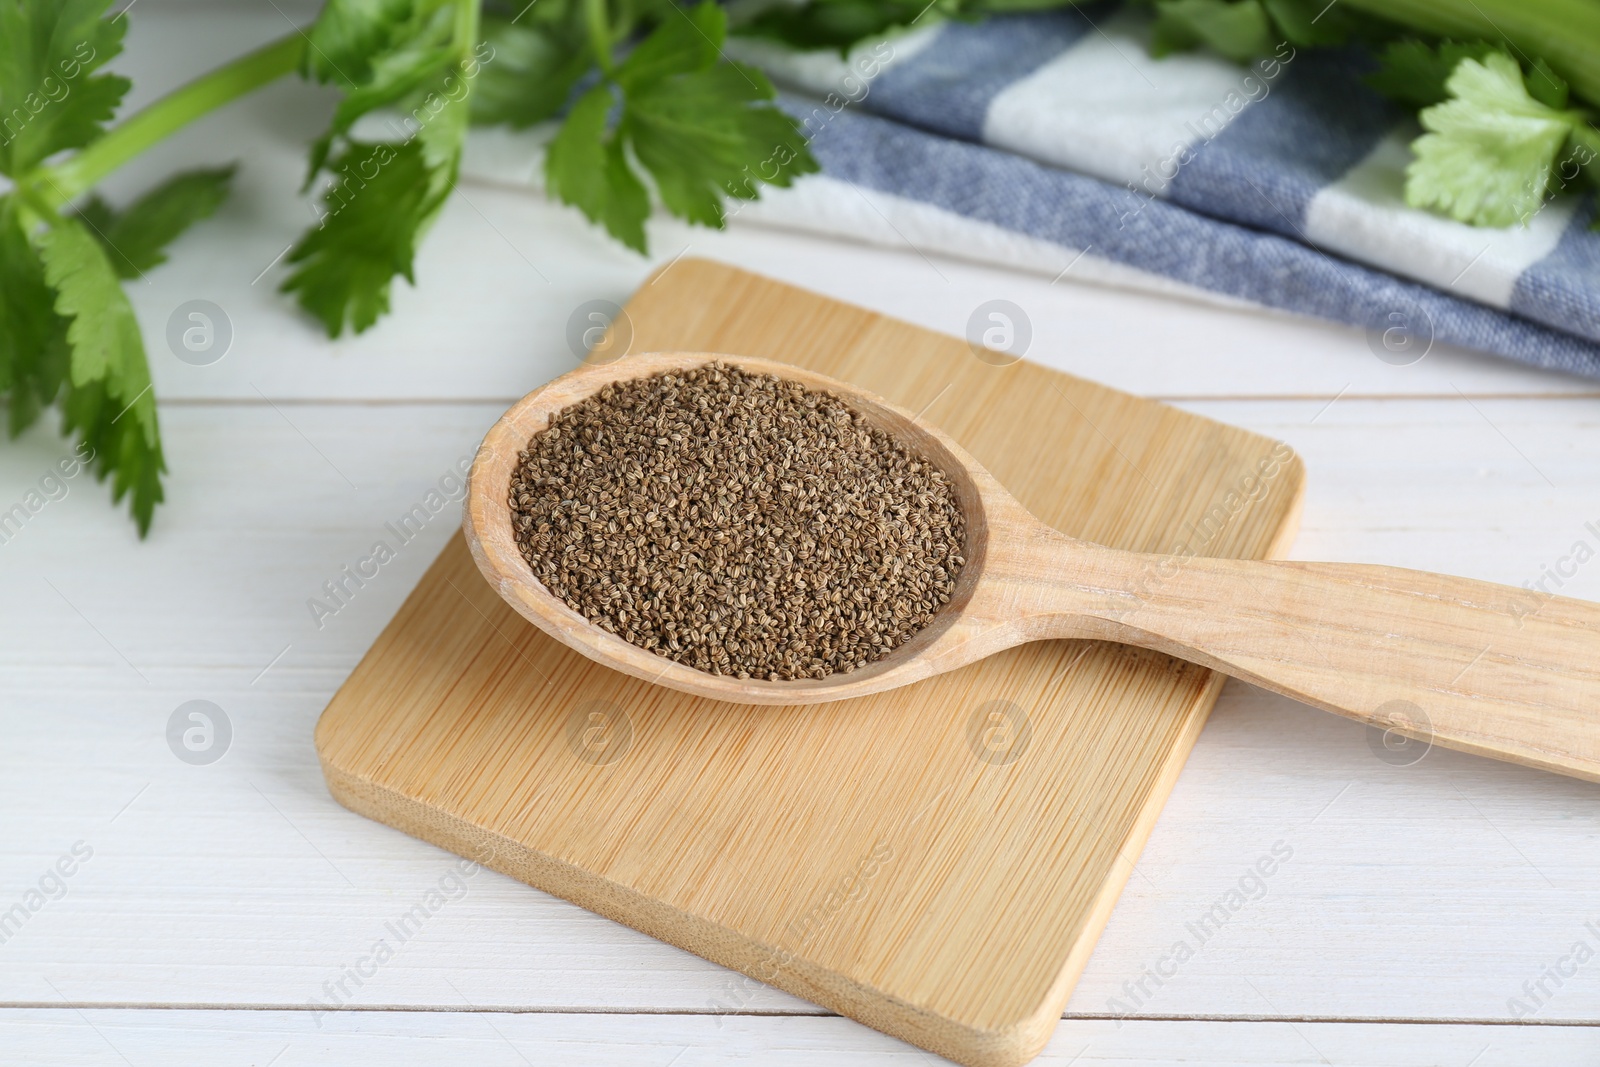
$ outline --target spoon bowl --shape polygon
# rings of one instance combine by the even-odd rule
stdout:
[[[508,410],[487,434],[471,469],[464,521],[466,541],[484,577],[517,612],[551,636],[593,660],[636,678],[712,699],[745,704],[794,705],[842,700],[891,689],[963,667],[1018,644],[1041,639],[1105,639],[1168,653],[1406,737],[1600,781],[1600,605],[1471,580],[1371,565],[1237,560],[1127,552],[1072,538],[1038,520],[952,438],[918,417],[860,388],[775,360],[707,353],[656,353],[585,365],[530,393]],[[507,493],[521,453],[557,413],[616,382],[715,363],[790,380],[843,399],[870,422],[945,471],[966,517],[964,559],[952,597],[928,624],[888,655],[861,668],[816,679],[772,681],[706,673],[630,643],[592,623],[542,586],[516,544]]]
[[[983,649],[973,645],[972,620],[960,626],[964,609],[979,590],[988,546],[987,518],[992,504],[1011,500],[990,474],[946,434],[871,393],[795,366],[762,359],[704,353],[654,353],[630,356],[612,363],[586,365],[529,394],[507,411],[486,436],[471,468],[463,527],[469,547],[485,577],[521,615],[564,644],[597,661],[635,677],[697,695],[740,703],[788,705],[834,701],[894,688],[952,669],[956,664],[934,667],[958,647],[968,649],[967,663],[1019,642],[1001,641]],[[596,626],[539,583],[515,541],[507,492],[521,452],[557,413],[618,381],[698,368],[710,363],[730,365],[752,374],[775,375],[843,398],[875,426],[939,466],[951,480],[966,520],[965,561],[949,603],[924,627],[886,657],[854,671],[816,679],[772,681],[709,674],[646,650]]]

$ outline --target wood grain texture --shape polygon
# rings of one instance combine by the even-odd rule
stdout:
[[[694,952],[968,1065],[1019,1064],[1043,1047],[1216,695],[1220,676],[1162,656],[1101,643],[1044,642],[1013,650],[934,680],[861,699],[811,707],[751,707],[688,698],[596,666],[526,624],[479,578],[462,542],[452,542],[324,712],[316,741],[330,789],[344,804]],[[711,263],[683,260],[641,290],[627,308],[636,350],[703,349],[782,359],[858,384],[926,417],[964,445],[1042,519],[1073,535],[1133,550],[1169,551],[1180,538],[1212,555],[1260,557],[1282,550],[1290,536],[1304,478],[1295,458],[1279,462],[1277,476],[1213,528],[1204,519],[1281,447],[1270,440],[1024,363],[996,368],[976,358],[965,343]]]
[[[1121,640],[1180,656],[1318,707],[1420,741],[1600,782],[1600,605],[1496,584],[1400,568],[1355,564],[1195,559],[1180,561],[1110,554],[1094,569],[1084,566],[1082,547],[1068,544],[1054,554],[1054,572],[1074,575],[1072,581],[1057,580],[1057,616],[1042,624],[1063,635]],[[1093,613],[1085,588],[1125,590],[1134,601],[1123,613]]]
[[[925,1064],[929,1057],[845,1019],[690,1016],[744,977],[487,872],[358,993],[358,1002],[415,1011],[331,1013],[319,1029],[303,1006],[451,864],[453,858],[340,808],[327,796],[308,741],[317,716],[445,543],[442,515],[322,630],[313,629],[304,602],[420,498],[514,398],[573,365],[562,334],[572,308],[598,296],[623,302],[652,264],[606,244],[569,207],[467,181],[418,254],[419,288],[398,294],[392,319],[331,349],[274,291],[284,265],[250,283],[304,228],[303,148],[326,124],[327,99],[293,78],[187,129],[113,178],[112,200],[130,199],[174,168],[240,159],[239,194],[130,294],[145,324],[169,467],[168,500],[147,542],[110,511],[104,487],[78,480],[1,551],[0,723],[9,741],[0,787],[0,881],[11,901],[80,835],[96,846],[97,859],[0,951],[0,999],[73,1003],[148,1004],[154,1010],[26,1009],[0,1016],[0,1045],[16,1062],[72,1066],[136,1064],[432,1064],[807,1065]],[[1066,1010],[1102,1017],[1276,838],[1294,845],[1295,859],[1139,1013],[1264,1018],[1262,1022],[1064,1021],[1038,1062],[1058,1067],[1331,1064],[1586,1065],[1600,1062],[1600,1026],[1451,1025],[1451,1020],[1512,1020],[1507,1003],[1600,921],[1600,786],[1436,749],[1414,766],[1390,766],[1369,748],[1366,728],[1240,683],[1226,685]],[[720,232],[651,220],[657,265],[686,247],[951,334],[981,300],[1006,296],[1033,318],[1031,358],[1293,444],[1314,474],[1294,557],[1398,564],[1520,585],[1558,564],[1600,519],[1600,428],[1592,383],[1438,348],[1409,368],[1374,360],[1359,331],[1283,316],[1237,314],[1009,272],[902,250],[861,247],[743,225]],[[115,61],[145,101],[285,30],[270,4],[141,0],[128,19],[130,49]],[[170,710],[196,696],[220,701],[237,727],[233,751],[211,768],[180,765],[159,735]],[[235,321],[235,348],[221,363],[193,368],[169,354],[159,333],[172,309],[195,296],[218,301]],[[67,449],[48,420],[0,451],[0,499],[15,503]],[[1539,1011],[1538,1021],[1599,1022],[1600,972],[1592,961]],[[1600,601],[1600,566],[1590,559],[1560,592]],[[804,1011],[791,996],[760,986],[753,1009]],[[287,1011],[181,1011],[183,1005],[281,1005]],[[277,1],[298,22],[317,8]],[[454,1016],[470,1002],[506,1010]]]
[[[931,678],[1026,642],[1051,639],[1107,640],[1162,652],[1413,739],[1600,782],[1600,606],[1541,592],[1395,567],[1204,558],[1187,551],[1135,553],[1064,536],[1030,513],[949,435],[855,386],[786,363],[710,353],[649,353],[589,363],[518,400],[490,430],[474,462],[463,524],[467,544],[483,576],[517,612],[560,642],[612,669],[680,692],[747,704],[815,703],[864,696]],[[939,615],[889,655],[859,670],[788,682],[714,675],[671,660],[594,625],[535,579],[518,545],[506,493],[527,442],[561,412],[614,383],[695,369],[719,362],[844,398],[864,418],[946,472],[965,516],[964,568]],[[1256,476],[1230,500],[1239,504],[1263,484]]]
[[[0,883],[16,898],[80,836],[96,848],[96,860],[0,951],[0,1002],[51,1003],[60,992],[79,1003],[302,1006],[438,879],[455,857],[350,812],[329,797],[311,742],[317,717],[449,540],[445,511],[319,632],[305,600],[356,558],[471,448],[505,405],[291,405],[281,409],[363,491],[355,493],[270,404],[164,408],[169,463],[182,470],[165,522],[146,543],[109,515],[101,487],[79,481],[0,551],[0,601],[20,607],[0,621],[0,726],[10,740],[1,787]],[[1065,1012],[1114,1016],[1135,981],[1280,837],[1295,848],[1294,860],[1138,1013],[1188,1017],[1512,1020],[1507,1001],[1600,923],[1600,786],[1438,748],[1408,767],[1381,760],[1363,726],[1238,682],[1225,684]],[[1600,515],[1600,427],[1589,401],[1479,401],[1487,414],[1561,487],[1557,493],[1464,401],[1359,402],[1345,398],[1313,423],[1324,401],[1204,402],[1198,413],[1293,442],[1313,474],[1294,555],[1427,565],[1516,585],[1557,561]],[[594,1034],[606,1033],[606,1012],[702,1011],[745,977],[487,871],[358,992],[358,1004],[432,1009],[472,1004],[596,1012]],[[172,709],[195,697],[216,700],[234,720],[234,745],[222,762],[200,769],[176,761],[161,734]],[[41,425],[0,454],[0,482],[15,501],[62,452],[54,427]],[[1539,1020],[1598,1021],[1600,970],[1590,963],[1539,1014]],[[805,1002],[764,985],[751,992],[753,1010],[806,1011]],[[1600,568],[1592,558],[1562,591],[1600,600]],[[690,1051],[676,1067],[717,1059],[710,1049]],[[900,1061],[917,1061],[917,1050],[885,1040]]]

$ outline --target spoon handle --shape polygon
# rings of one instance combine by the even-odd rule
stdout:
[[[1600,782],[1600,604],[1462,578],[1372,565],[1159,557],[1107,552],[1092,569],[1100,579],[1063,581],[1061,604],[1079,604],[1076,615],[1060,615],[1058,629],[1071,636],[1106,638],[1169,653],[1332,712],[1381,727],[1395,762],[1404,762],[1405,737]],[[1098,608],[1083,612],[1085,585],[1096,589]]]

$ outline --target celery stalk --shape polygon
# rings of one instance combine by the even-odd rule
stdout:
[[[1342,0],[1352,8],[1415,28],[1423,33],[1462,40],[1479,39],[1510,44],[1512,54],[1525,64],[1540,57],[1570,83],[1572,90],[1590,104],[1600,108],[1600,3],[1595,0]]]

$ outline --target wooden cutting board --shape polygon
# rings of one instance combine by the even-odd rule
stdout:
[[[726,705],[657,688],[592,664],[522,620],[483,581],[457,535],[322,714],[315,738],[330,791],[343,805],[654,936],[966,1065],[1024,1063],[1045,1045],[1216,697],[1221,676],[1160,655],[1101,643],[1041,642],[899,691],[830,705],[784,708]],[[644,285],[627,305],[632,350],[710,350],[787,360],[863,386],[943,426],[1040,517],[1073,535],[1136,550],[1242,557],[1275,555],[1290,543],[1304,479],[1299,459],[1277,442],[1025,362],[996,367],[964,342],[709,261],[681,260]],[[738,1012],[735,994],[707,1010]]]

